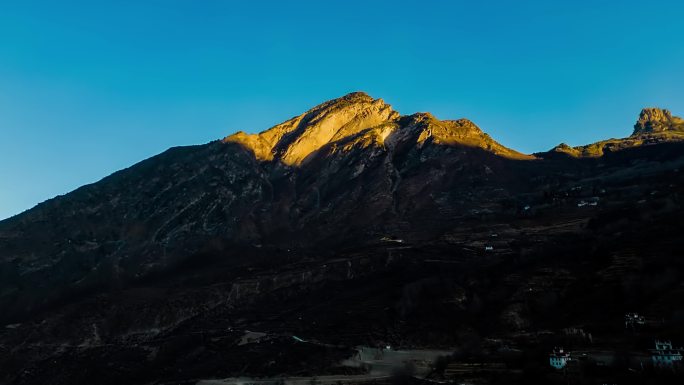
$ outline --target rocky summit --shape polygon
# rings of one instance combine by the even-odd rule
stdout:
[[[224,142],[241,143],[255,153],[256,159],[269,161],[276,160],[287,165],[300,165],[307,157],[327,144],[348,138],[353,136],[364,135],[372,140],[379,140],[381,144],[388,133],[392,130],[392,124],[400,115],[381,99],[374,99],[362,92],[356,92],[322,104],[298,116],[258,134],[247,134],[239,132],[224,139]]]
[[[605,152],[617,151],[629,148],[652,144],[667,142],[676,142],[684,140],[684,119],[671,115],[669,110],[657,108],[643,108],[635,125],[633,133],[628,137],[620,139],[610,139],[583,146],[571,147],[564,143],[561,144],[552,149],[551,152],[562,153],[576,157],[598,157],[604,155]]]
[[[348,150],[357,145],[366,146],[392,147],[399,141],[413,141],[420,146],[427,140],[436,143],[469,146],[485,149],[498,155],[516,158],[525,158],[524,155],[504,147],[493,140],[467,119],[452,121],[440,121],[428,113],[421,113],[410,116],[403,117],[381,99],[374,99],[363,92],[356,92],[322,104],[298,116],[258,134],[249,134],[239,132],[225,138],[223,142],[241,144],[254,153],[256,158],[263,161],[274,161],[290,166],[299,166],[315,153],[344,144],[343,148]]]
[[[429,113],[402,115],[382,100],[359,92],[328,101],[256,135],[240,132],[203,145],[174,148],[0,222],[0,384],[150,384],[203,383],[236,377],[268,382],[385,382],[429,377],[444,382],[463,377],[477,383],[568,383],[548,362],[555,346],[613,360],[599,365],[588,358],[573,369],[595,383],[647,383],[660,374],[633,366],[646,361],[654,338],[684,342],[684,261],[681,257],[684,207],[684,122],[666,110],[644,108],[630,136],[577,147],[560,145],[550,151],[527,155],[501,145],[468,119],[440,120]],[[415,377],[378,364],[398,351],[413,358]],[[625,322],[625,315],[638,313],[640,322]]]
[[[644,108],[641,112],[638,120],[634,127],[634,131],[632,135],[640,135],[650,133],[662,132],[667,131],[684,132],[684,119],[672,115],[667,109],[653,108]]]

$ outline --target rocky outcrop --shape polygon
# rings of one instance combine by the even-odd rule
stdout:
[[[634,127],[634,131],[632,136],[668,131],[684,131],[684,119],[672,115],[670,111],[666,109],[654,108],[643,108]]]
[[[574,147],[562,143],[555,147],[545,154],[539,154],[542,156],[552,154],[563,154],[574,157],[599,157],[608,152],[613,152],[636,147],[667,142],[671,142],[684,141],[684,119],[674,116],[667,109],[653,108],[643,108],[635,125],[633,133],[629,137],[618,139],[610,139],[597,142],[592,144]]]
[[[487,134],[482,131],[477,125],[468,119],[448,120],[441,121],[436,118],[430,113],[418,113],[408,117],[408,127],[419,127],[419,132],[418,137],[416,142],[418,146],[422,146],[428,141],[434,144],[452,146],[462,146],[481,149],[492,153],[498,156],[514,159],[534,159],[534,156],[526,155],[505,147],[494,140]]]

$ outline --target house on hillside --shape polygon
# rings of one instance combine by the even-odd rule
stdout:
[[[556,347],[550,355],[549,361],[551,366],[557,369],[563,369],[571,359],[569,353],[564,351],[563,347]]]
[[[671,341],[662,341],[656,340],[655,343],[656,348],[651,350],[653,365],[656,367],[665,368],[679,366],[682,362],[682,352],[684,349],[680,348],[673,348]]]
[[[636,328],[644,325],[645,323],[645,318],[637,313],[626,313],[625,316],[625,328],[627,328],[636,329]]]

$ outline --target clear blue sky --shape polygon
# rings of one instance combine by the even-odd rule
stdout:
[[[0,1],[0,219],[14,215],[44,200],[91,182],[173,146],[204,143],[241,130],[256,132],[302,112],[320,102],[358,89],[383,98],[403,114],[429,110],[441,119],[469,117],[503,144],[525,152],[543,151],[562,141],[574,145],[628,135],[642,106],[662,106],[684,116],[684,1],[397,1],[197,1],[31,1]]]

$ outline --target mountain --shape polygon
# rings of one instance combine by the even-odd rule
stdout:
[[[447,188],[460,173],[451,173],[447,179],[444,167],[450,162],[459,162],[458,167],[473,170],[461,173],[468,178],[489,174],[505,159],[534,159],[499,145],[469,120],[439,121],[428,113],[401,117],[380,99],[375,100],[363,93],[354,93],[322,104],[297,117],[256,135],[237,133],[219,141],[199,146],[175,148],[64,196],[55,198],[0,224],[0,263],[7,278],[0,302],[5,308],[4,317],[49,304],[66,288],[70,291],[98,285],[118,285],[125,281],[156,273],[199,253],[209,254],[237,245],[252,247],[255,243],[290,248],[342,244],[361,235],[389,231],[422,211],[418,206],[435,204],[421,194],[428,177]],[[427,162],[437,162],[441,158],[449,158],[440,166],[439,175],[423,175],[417,171]],[[12,283],[20,278],[22,283],[31,282],[31,295]],[[416,177],[402,181],[405,173]]]
[[[454,121],[439,121],[430,114],[416,114],[404,119],[381,99],[374,99],[365,93],[355,92],[320,105],[298,116],[258,134],[251,135],[239,132],[224,139],[225,143],[232,142],[242,144],[254,153],[257,159],[264,161],[277,161],[290,166],[294,165],[301,166],[309,156],[325,147],[345,145],[348,150],[356,145],[392,147],[399,140],[415,140],[420,146],[429,139],[436,144],[456,144],[486,149],[498,155],[514,158],[526,158],[524,155],[506,148],[494,141],[471,122],[466,119]]]
[[[402,116],[382,100],[357,92],[324,103],[258,134],[237,133],[205,145],[177,147],[0,222],[0,321],[0,383],[176,383],[223,376],[338,373],[338,363],[352,354],[356,345],[469,349],[467,355],[501,357],[503,345],[523,353],[507,365],[529,368],[563,337],[565,328],[587,329],[606,346],[634,349],[610,328],[622,328],[624,313],[633,310],[663,321],[659,333],[674,339],[681,335],[684,266],[678,254],[681,249],[684,150],[682,120],[661,109],[643,109],[631,136],[579,147],[560,146],[548,152],[528,156],[499,144],[468,119],[440,120],[426,112]],[[246,343],[242,339],[247,331],[267,333],[269,344]],[[302,343],[291,336],[317,343]]]

